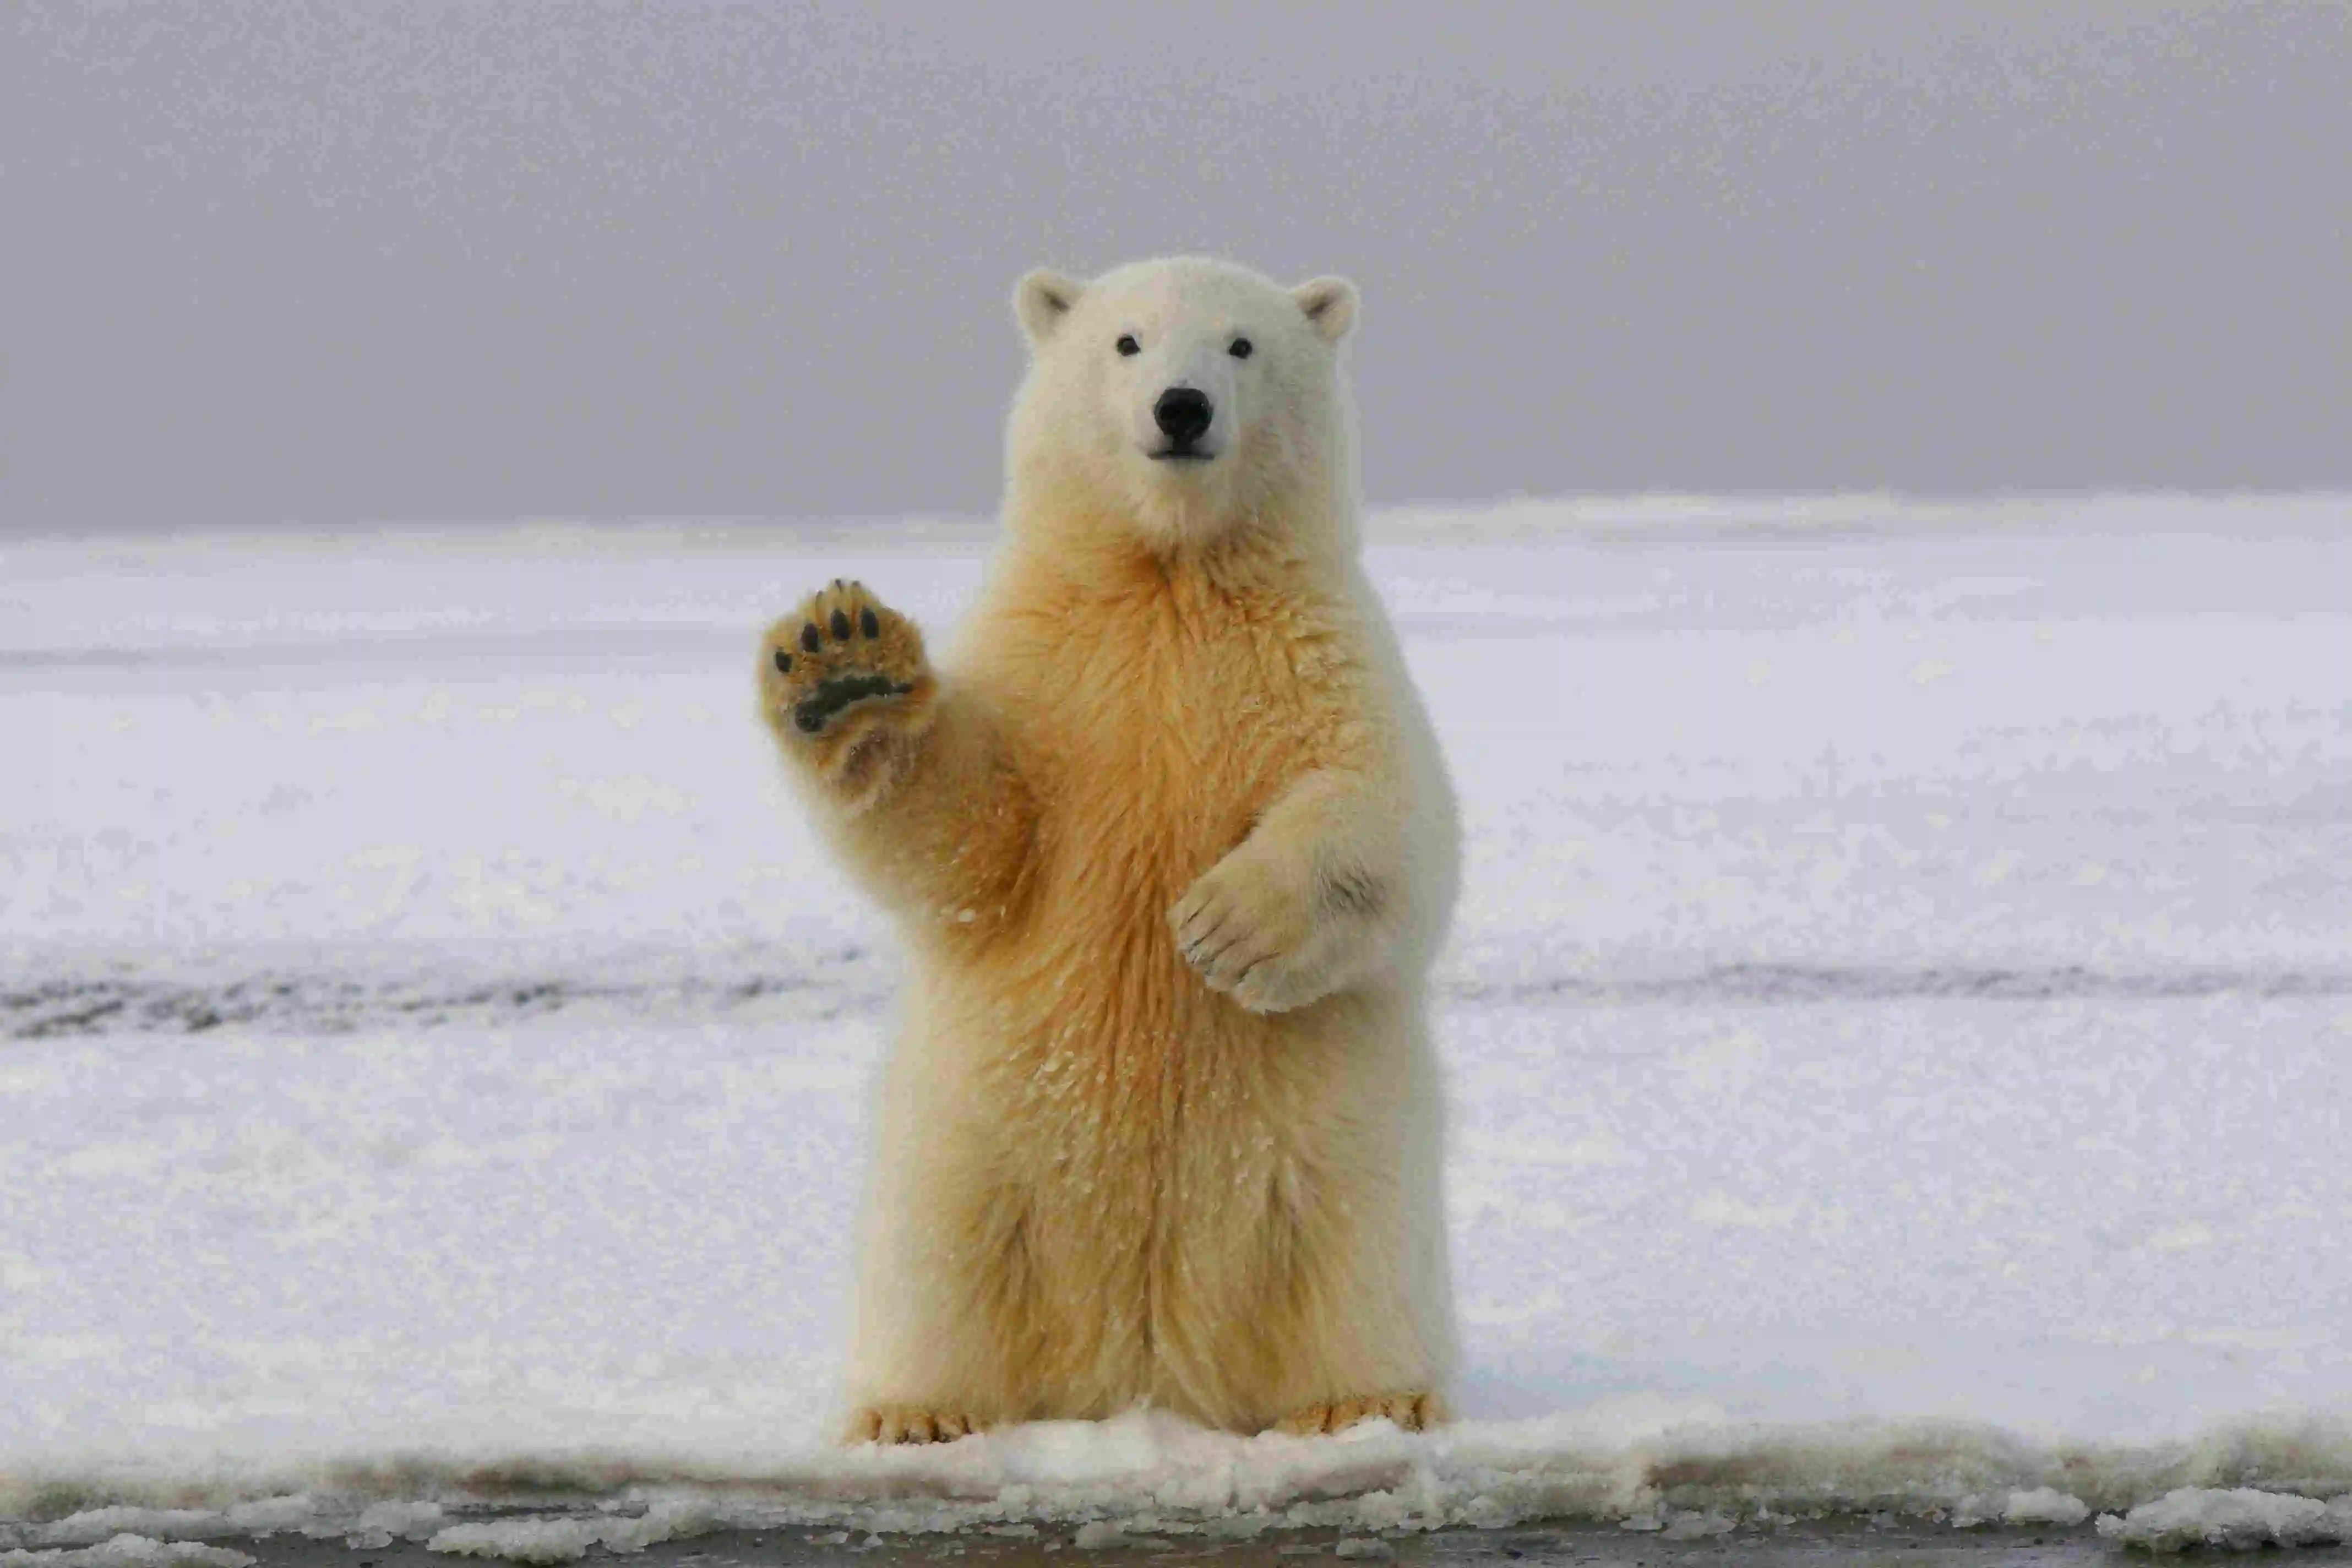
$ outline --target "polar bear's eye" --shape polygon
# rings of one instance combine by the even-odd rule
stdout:
[[[1136,339],[1131,335],[1122,335],[1118,339],[1115,346],[1121,356],[1130,357],[1139,353],[1139,346]]]
[[[1234,358],[1244,360],[1248,359],[1254,351],[1254,345],[1247,337],[1237,337],[1229,347],[1229,353]]]

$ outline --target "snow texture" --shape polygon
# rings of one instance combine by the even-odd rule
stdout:
[[[2203,1546],[2237,1550],[2334,1544],[2352,1541],[2352,1494],[2325,1503],[2308,1497],[2244,1488],[2226,1489],[2184,1488],[2133,1509],[2126,1516],[2103,1515],[2096,1525],[2101,1535],[2124,1544],[2162,1552]]]
[[[123,1533],[94,1545],[79,1549],[15,1550],[0,1552],[0,1568],[252,1568],[257,1559],[237,1551],[187,1542],[168,1542],[132,1533]]]
[[[632,1554],[672,1539],[701,1533],[717,1522],[714,1510],[693,1504],[661,1504],[636,1515],[613,1514],[593,1518],[501,1520],[457,1525],[439,1531],[429,1539],[429,1550],[437,1552],[541,1563],[576,1561],[595,1546],[618,1554]]]
[[[2030,1489],[2011,1489],[1999,1515],[2003,1521],[2013,1525],[2045,1523],[2070,1527],[2083,1522],[2089,1515],[2089,1508],[2077,1498],[2045,1486]]]
[[[282,1531],[548,1562],[730,1524],[1234,1534],[1313,1524],[1356,1534],[1568,1514],[1687,1538],[1797,1513],[1879,1510],[2059,1526],[2100,1510],[2120,1540],[2186,1541],[2252,1494],[2295,1530],[2352,1480],[2352,504],[2147,499],[1979,509],[1644,502],[1382,518],[1370,560],[1440,727],[1465,804],[1466,895],[1438,984],[1465,1420],[1438,1434],[1231,1438],[1144,1413],[889,1453],[830,1446],[866,1075],[892,1023],[891,938],[803,829],[748,711],[754,633],[811,583],[852,573],[934,626],[951,621],[979,579],[982,530],[945,526],[851,538],[743,526],[15,542],[0,563],[0,1553],[117,1552]]]

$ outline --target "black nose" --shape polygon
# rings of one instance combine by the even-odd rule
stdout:
[[[1159,427],[1178,446],[1190,446],[1209,429],[1213,418],[1213,405],[1205,394],[1195,389],[1178,387],[1165,390],[1155,403],[1154,415]]]

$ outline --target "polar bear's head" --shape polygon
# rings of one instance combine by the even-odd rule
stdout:
[[[1087,282],[1041,269],[1021,279],[1014,311],[1029,341],[1033,361],[1009,425],[1010,468],[1016,500],[1065,514],[1121,517],[1162,543],[1206,541],[1246,520],[1349,529],[1353,482],[1349,407],[1338,353],[1356,317],[1357,291],[1344,279],[1320,278],[1288,289],[1238,266],[1195,258],[1134,263]]]

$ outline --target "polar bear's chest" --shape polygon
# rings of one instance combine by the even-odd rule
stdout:
[[[1051,950],[1039,958],[1060,964],[1070,942],[1085,948],[1089,974],[1107,963],[1181,970],[1165,923],[1169,910],[1202,874],[1243,840],[1266,808],[1305,774],[1329,762],[1364,725],[1364,662],[1354,644],[1352,602],[1309,582],[1234,592],[1153,570],[1084,587],[1034,562],[999,584],[999,596],[982,620],[993,635],[973,645],[973,675],[987,685],[1015,733],[1016,767],[1030,779],[1038,816],[1032,940]]]
[[[1083,691],[1073,693],[1052,748],[1057,780],[1048,795],[1091,851],[1132,857],[1155,848],[1171,859],[1171,873],[1191,878],[1238,842],[1259,814],[1312,763],[1318,737],[1325,728],[1312,692],[1269,650],[1237,638],[1230,644],[1140,649],[1136,657],[1092,658]]]

